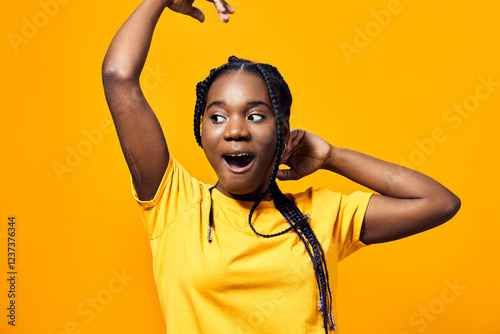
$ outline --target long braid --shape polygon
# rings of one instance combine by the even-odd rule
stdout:
[[[197,98],[194,119],[194,131],[197,142],[202,148],[201,135],[201,119],[205,110],[208,92],[212,84],[221,74],[233,70],[243,70],[260,75],[263,79],[269,92],[275,112],[277,121],[277,143],[275,160],[269,181],[264,191],[257,199],[250,210],[248,220],[250,228],[256,235],[266,238],[276,237],[293,230],[304,244],[306,251],[312,262],[318,287],[319,299],[319,311],[322,315],[325,334],[330,329],[336,329],[332,313],[332,297],[329,285],[329,277],[324,252],[317,238],[308,221],[308,215],[304,216],[292,201],[285,196],[278,187],[275,181],[284,148],[284,129],[285,117],[289,117],[292,97],[287,84],[277,69],[269,64],[258,64],[231,56],[227,63],[216,69],[212,69],[209,76],[196,86]],[[290,226],[290,227],[280,232],[272,234],[263,234],[256,231],[252,223],[252,216],[259,204],[270,192],[276,206]],[[212,241],[211,235],[213,224],[213,209],[211,206],[209,222],[208,240]]]
[[[256,66],[260,73],[266,85],[270,95],[277,119],[277,128],[278,132],[277,141],[276,157],[272,172],[269,180],[275,180],[279,167],[284,144],[284,133],[283,116],[281,112],[281,106],[272,86],[267,73],[261,64],[257,64]],[[254,203],[250,211],[248,221],[250,226],[254,233],[262,237],[266,237],[266,238],[278,236],[291,230],[293,226],[283,231],[273,234],[262,234],[256,231],[251,222],[253,214],[259,204],[269,192],[273,182],[269,182],[264,191]]]
[[[319,310],[321,314],[322,312],[325,329],[328,328],[328,322],[331,321],[331,329],[335,328],[331,314],[332,298],[330,289],[328,284],[329,280],[324,253],[320,244],[307,220],[298,209],[293,202],[288,199],[281,191],[275,183],[272,192],[274,201],[277,208],[283,214],[291,217],[300,230],[301,234],[307,239],[308,243],[307,245],[302,237],[301,238],[312,261],[317,279],[319,294]],[[309,250],[309,246],[312,248],[314,257]],[[296,230],[296,233],[300,236]]]
[[[274,182],[273,185],[272,192],[275,203],[278,209],[284,216],[287,222],[292,226],[292,225],[303,227],[301,226],[307,224],[306,217],[301,223],[295,224],[293,222],[293,216],[291,212],[286,204],[289,200],[280,190]],[[315,263],[315,259],[313,254],[311,253],[311,249],[309,244],[304,237],[301,232],[294,229],[299,238],[304,244],[306,251],[310,257],[314,264]],[[318,286],[319,291],[318,291],[321,297],[321,292],[320,285],[321,287],[320,279],[320,275],[316,269],[316,265],[314,265],[315,271],[315,275]]]

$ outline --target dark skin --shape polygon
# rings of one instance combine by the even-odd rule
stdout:
[[[442,224],[455,215],[460,206],[460,199],[435,180],[416,171],[357,152],[334,146],[312,133],[299,129],[288,131],[288,120],[286,126],[286,141],[288,145],[282,156],[282,163],[288,165],[290,169],[279,171],[278,178],[282,180],[296,180],[323,168],[346,177],[379,193],[372,196],[367,209],[360,238],[363,243],[370,244],[389,241],[415,234]],[[169,161],[168,147],[160,125],[153,111],[143,96],[139,82],[139,76],[146,59],[155,25],[165,8],[191,16],[203,23],[204,15],[192,5],[193,1],[175,0],[145,0],[118,31],[109,48],[103,63],[103,82],[106,96],[115,124],[121,145],[140,200],[151,200],[155,194]],[[227,196],[244,200],[255,200],[268,182],[275,150],[276,140],[276,121],[268,93],[262,80],[253,74],[239,75],[223,74],[214,84],[209,92],[207,107],[214,101],[220,101],[206,110],[203,120],[202,140],[205,152],[221,182],[217,189]],[[249,152],[255,155],[255,160],[249,171],[234,170],[229,172],[222,159],[222,155],[232,149]],[[223,21],[227,22],[234,11],[225,1],[215,0],[215,7]],[[227,80],[239,80],[237,87],[239,93],[228,91]],[[211,117],[218,112],[226,120]],[[263,102],[258,104],[248,104],[253,101]],[[261,116],[267,120],[261,123]]]
[[[207,97],[207,107],[202,118],[202,144],[207,157],[218,177],[217,189],[226,196],[240,200],[253,201],[264,191],[270,177],[275,158],[275,149],[277,142],[277,121],[267,88],[262,78],[252,73],[241,71],[231,71],[218,77],[211,87]],[[228,164],[224,156],[230,155],[245,154],[251,156],[251,162],[243,168],[237,168]]]
[[[360,238],[363,243],[368,244],[385,242],[398,239],[424,231],[437,226],[451,219],[460,208],[460,201],[458,197],[435,180],[419,172],[354,151],[333,146],[314,134],[299,129],[291,131],[289,140],[290,144],[283,157],[282,162],[291,168],[278,173],[278,178],[282,180],[296,180],[319,169],[326,169],[346,177],[379,193],[372,196],[366,211]]]
[[[121,146],[140,199],[147,200],[153,198],[169,161],[169,152],[163,132],[154,112],[144,97],[139,82],[139,78],[147,56],[155,26],[165,8],[193,17],[203,23],[204,17],[200,10],[192,6],[193,1],[144,0],[118,31],[109,47],[102,66],[102,75],[105,94],[115,125]],[[215,7],[224,23],[229,19],[228,14],[235,12],[228,4],[221,0],[213,0]]]

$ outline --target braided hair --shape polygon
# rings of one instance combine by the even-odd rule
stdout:
[[[226,64],[211,70],[209,76],[203,81],[197,84],[196,88],[197,98],[194,117],[194,132],[198,144],[202,147],[201,134],[201,120],[205,111],[208,93],[213,82],[225,72],[243,70],[261,76],[269,92],[277,119],[277,144],[275,160],[269,181],[264,191],[256,200],[250,210],[248,220],[249,226],[256,235],[266,238],[276,237],[293,230],[303,243],[308,254],[312,261],[318,288],[319,298],[319,311],[322,315],[325,334],[330,329],[336,329],[332,312],[332,297],[329,285],[329,277],[324,252],[314,232],[309,224],[309,215],[304,216],[292,201],[283,194],[276,183],[276,178],[285,144],[285,121],[290,115],[290,109],[292,101],[292,97],[288,86],[281,75],[275,67],[269,64],[257,63],[231,56]],[[255,229],[252,223],[252,217],[259,203],[270,193],[276,207],[281,213],[290,227],[280,232],[272,234],[262,234]],[[213,209],[211,205],[209,220],[208,241],[213,241],[211,236],[213,225]]]

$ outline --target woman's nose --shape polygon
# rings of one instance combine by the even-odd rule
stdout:
[[[224,139],[227,140],[245,140],[249,138],[250,134],[246,126],[245,120],[238,117],[239,118],[234,118],[229,120],[226,124],[226,128],[224,134]]]

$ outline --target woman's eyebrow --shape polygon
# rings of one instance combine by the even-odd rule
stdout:
[[[267,107],[271,110],[272,110],[272,107],[267,103],[263,101],[257,100],[253,101],[250,101],[246,103],[249,105],[255,106],[259,105],[263,105]],[[211,106],[225,104],[225,101],[223,100],[212,101],[207,107],[206,110],[208,110]]]
[[[263,105],[267,107],[271,110],[272,110],[271,106],[265,102],[263,101],[258,100],[254,101],[249,101],[247,104],[255,106],[258,105]]]
[[[216,105],[226,104],[225,103],[223,100],[216,100],[218,101],[214,101],[207,106],[206,110],[208,110],[211,106]]]

